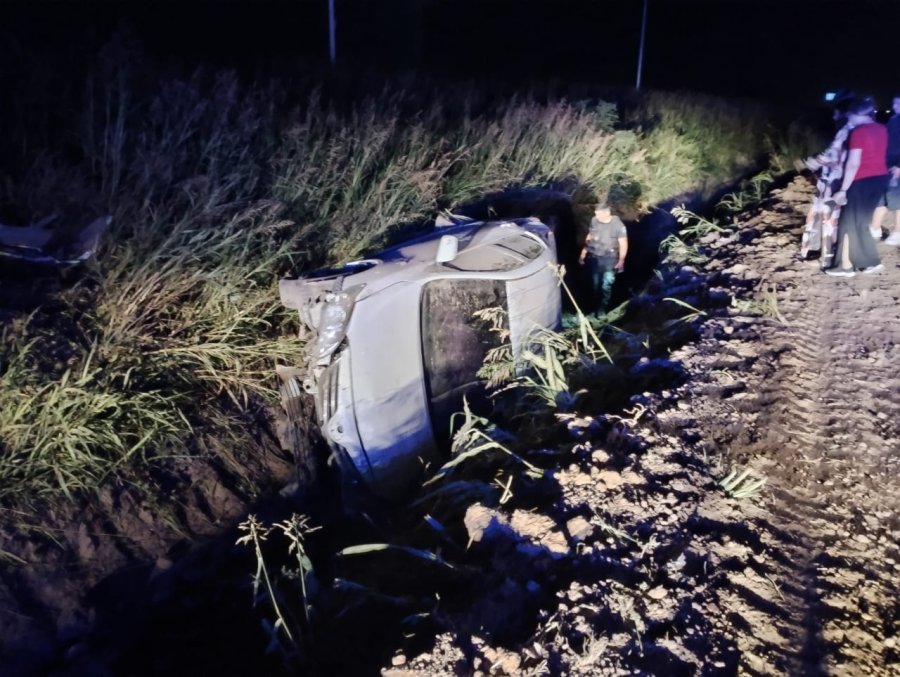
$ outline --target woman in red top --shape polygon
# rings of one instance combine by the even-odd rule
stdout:
[[[888,179],[886,161],[887,129],[874,121],[875,104],[871,97],[866,97],[855,102],[849,108],[848,121],[855,125],[849,137],[848,152],[841,188],[833,197],[837,204],[844,204],[838,224],[838,236],[835,267],[825,271],[830,275],[852,277],[858,270],[864,273],[876,272],[882,269],[874,240],[868,230],[875,210],[883,198]]]

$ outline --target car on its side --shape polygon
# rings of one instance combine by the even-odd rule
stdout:
[[[449,450],[451,415],[463,410],[463,397],[477,397],[485,386],[477,374],[489,350],[501,343],[499,332],[475,312],[500,307],[514,357],[536,329],[559,327],[561,304],[556,268],[556,249],[552,230],[535,218],[496,222],[472,222],[436,228],[433,232],[385,250],[374,257],[280,281],[280,297],[284,306],[297,311],[309,337],[306,366],[279,367],[283,405],[288,413],[301,411],[297,405],[303,390],[313,395],[320,430],[348,478],[362,482],[374,494],[388,499],[409,490]]]

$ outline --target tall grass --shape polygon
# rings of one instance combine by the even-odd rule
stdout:
[[[196,430],[226,430],[237,439],[248,438],[244,414],[249,407],[277,402],[272,375],[275,362],[299,363],[301,345],[293,336],[294,320],[278,303],[276,281],[286,271],[348,260],[384,242],[396,226],[431,217],[436,211],[507,187],[576,185],[600,192],[627,185],[641,205],[737,176],[765,152],[765,115],[683,95],[650,96],[621,124],[611,103],[545,102],[525,96],[476,111],[474,103],[423,84],[421,90],[391,88],[340,107],[315,88],[288,94],[284,83],[241,84],[232,73],[200,73],[155,84],[137,65],[139,55],[122,50],[104,55],[84,88],[66,148],[42,148],[17,176],[0,187],[0,207],[51,211],[75,200],[84,212],[108,211],[115,219],[102,251],[81,283],[54,293],[53,304],[17,320],[0,345],[0,486],[13,498],[90,489],[107,478],[135,472],[140,460],[169,451],[189,453]],[[66,344],[63,368],[41,347],[55,341]],[[62,186],[77,186],[64,198]]]
[[[51,496],[62,493],[71,498],[75,492],[95,490],[105,478],[127,465],[150,442],[158,444],[189,426],[177,407],[178,391],[130,387],[126,384],[113,385],[96,362],[96,349],[92,347],[76,369],[68,368],[55,378],[42,378],[32,365],[42,360],[35,352],[41,344],[39,338],[6,347],[11,355],[9,362],[0,362],[0,428],[3,432],[0,460],[0,499],[27,491],[32,497]]]

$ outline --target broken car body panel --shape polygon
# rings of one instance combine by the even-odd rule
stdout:
[[[30,263],[64,267],[78,264],[88,259],[95,253],[99,246],[100,239],[111,223],[111,216],[106,216],[96,219],[80,229],[47,227],[57,218],[53,215],[36,224],[28,226],[10,226],[0,224],[0,257]]]
[[[505,311],[514,355],[536,328],[558,327],[561,305],[555,269],[555,243],[548,227],[533,218],[506,222],[480,222],[447,227],[381,252],[376,257],[280,282],[280,297],[286,307],[297,310],[310,338],[307,349],[308,365],[304,375],[298,369],[280,368],[283,399],[299,396],[300,387],[314,396],[321,431],[344,467],[362,479],[374,493],[388,498],[410,487],[428,465],[439,461],[449,439],[451,414],[462,409],[462,398],[482,382],[475,375],[486,354],[499,340],[483,320],[473,319],[476,310],[499,307]]]

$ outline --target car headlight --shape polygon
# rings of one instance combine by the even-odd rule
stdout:
[[[358,285],[347,289],[329,294],[322,309],[318,327],[318,335],[315,346],[315,355],[317,359],[326,357],[335,351],[345,336],[353,305],[357,296],[362,289],[364,285]]]

